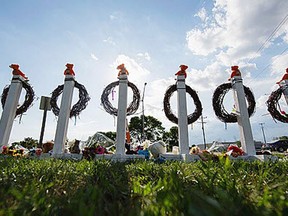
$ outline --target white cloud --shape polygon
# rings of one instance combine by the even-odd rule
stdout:
[[[202,22],[206,22],[208,18],[207,15],[207,13],[205,8],[201,8],[198,13],[193,16],[198,17],[200,18]]]
[[[90,55],[92,59],[95,59],[93,60],[98,61],[99,60],[97,56],[96,58],[96,55],[92,53]]]
[[[282,76],[285,72],[288,67],[287,61],[288,57],[288,53],[286,53],[286,54],[274,56],[272,59],[271,67],[272,75],[277,76],[279,76],[279,80],[280,80]]]
[[[123,54],[119,55],[118,56],[111,67],[116,68],[117,68],[117,66],[124,63],[126,68],[129,72],[129,81],[130,79],[133,81],[140,83],[144,83],[144,82],[143,78],[151,73],[150,72],[150,71],[143,67],[132,58]]]
[[[279,4],[266,0],[249,2],[248,0],[243,1],[235,0],[236,1],[217,0],[208,18],[202,19],[202,25],[194,28],[186,34],[187,45],[193,54],[207,56],[207,60],[212,61],[203,69],[190,69],[186,82],[190,86],[197,91],[199,91],[200,99],[207,114],[207,110],[211,109],[211,102],[209,97],[212,98],[213,92],[221,83],[226,82],[231,73],[230,66],[235,65],[239,65],[243,79],[243,84],[249,87],[253,91],[257,105],[256,113],[253,118],[254,120],[261,121],[268,116],[262,116],[268,113],[266,104],[267,98],[271,92],[277,88],[276,81],[282,77],[287,67],[287,60],[288,54],[276,56],[262,65],[257,66],[256,63],[251,62],[247,63],[248,59],[259,57],[262,53],[256,51],[263,43],[283,18],[286,13],[285,7],[288,8],[288,2],[283,1]],[[282,40],[276,40],[284,43],[287,38],[287,27],[283,26],[275,37],[282,37]],[[266,73],[265,79],[262,78],[265,74],[260,70],[267,65],[271,67],[274,77],[269,78]],[[271,46],[274,42],[272,39],[265,47]],[[279,76],[276,80],[275,75]]]
[[[147,60],[147,61],[151,61],[151,58],[148,52],[144,52],[146,53],[138,53],[137,56],[141,57]]]
[[[210,65],[209,65],[203,70],[197,70],[192,68],[188,73],[186,81],[187,84],[191,83],[193,84],[193,88],[198,91],[200,90],[207,91],[205,90],[210,90],[215,88],[215,86],[224,81],[226,82],[230,74],[225,69],[224,71],[222,65],[217,62],[215,62]]]
[[[196,55],[201,55],[206,56],[211,53],[217,50],[218,47],[224,48],[224,40],[223,29],[221,28],[208,28],[202,31],[199,29],[192,29],[191,31],[187,32],[186,39],[188,43],[188,48]]]
[[[257,99],[256,103],[257,107],[257,110],[261,108],[267,109],[266,102],[268,100],[268,96],[266,95],[262,95]]]
[[[109,16],[110,20],[114,20],[118,18],[114,15],[111,15]]]
[[[116,42],[112,39],[113,38],[109,36],[108,38],[107,36],[107,38],[103,40],[103,42],[108,43],[112,45],[116,45]]]
[[[284,38],[283,36],[283,38],[284,42],[288,43],[288,24],[286,24],[284,28],[285,28]]]
[[[196,27],[187,32],[186,37],[188,47],[194,54],[206,56],[221,49],[226,49],[225,53],[232,54],[231,58],[238,59],[247,59],[251,57],[251,55],[259,55],[255,52],[271,33],[282,19],[286,13],[288,5],[288,1],[279,1],[276,4],[275,1],[265,0],[260,1],[240,0],[229,1],[227,0],[216,0],[210,16],[204,20],[202,19],[203,24],[202,28]],[[285,28],[281,28],[277,35],[281,35],[287,38],[287,34],[285,32]],[[204,17],[202,9],[198,12],[198,16]],[[268,42],[265,46],[269,46]]]
[[[109,19],[112,21],[121,21],[123,18],[124,14],[123,13],[119,11],[117,11],[113,12],[113,13],[109,15]]]
[[[170,85],[175,84],[175,79],[172,77],[170,77],[166,79],[162,79],[154,80],[150,83],[148,83],[146,87],[145,106],[145,115],[157,116],[157,120],[158,119],[162,122],[163,122],[164,127],[168,128],[174,125],[174,124],[169,121],[166,117],[163,110],[163,101],[164,95],[167,89]]]

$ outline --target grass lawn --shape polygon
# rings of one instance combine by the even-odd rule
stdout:
[[[222,215],[288,215],[288,161],[268,162],[259,162],[232,161],[224,158],[217,162],[209,161],[205,162],[201,161],[190,163],[168,161],[163,163],[157,163],[150,161],[113,162],[104,160],[92,161],[83,160],[79,161],[48,159],[43,160],[19,158],[8,158],[0,157],[0,215],[126,215]]]

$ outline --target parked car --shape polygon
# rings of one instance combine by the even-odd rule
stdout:
[[[279,140],[269,143],[268,142],[266,148],[265,146],[266,150],[268,148],[272,151],[277,151],[282,152],[287,151],[288,147],[288,140]]]

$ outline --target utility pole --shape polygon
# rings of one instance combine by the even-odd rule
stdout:
[[[259,123],[260,126],[262,131],[264,142],[266,145],[266,139],[264,129],[264,123]]]
[[[201,121],[202,129],[203,137],[204,145],[204,149],[206,149],[206,144],[205,131],[204,124],[207,123],[203,121],[204,118],[208,118],[207,117],[203,117],[203,115],[201,115]]]
[[[145,89],[147,84],[145,81],[144,85],[142,98],[141,102],[142,100],[142,127],[141,140],[143,143],[144,139],[144,99]]]

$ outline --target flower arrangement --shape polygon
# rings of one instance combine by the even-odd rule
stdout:
[[[95,153],[98,154],[102,154],[106,153],[106,148],[102,146],[97,146],[95,150]]]
[[[22,149],[16,149],[12,146],[8,147],[7,146],[3,146],[2,149],[2,154],[4,155],[8,155],[16,157],[23,156],[24,154],[24,149],[20,148]]]
[[[14,146],[13,145],[11,146],[4,146],[3,145],[1,154],[16,157],[24,157],[35,156],[39,157],[42,153],[42,148],[33,148],[29,150],[28,149],[18,145]]]
[[[107,154],[108,152],[106,148],[102,146],[98,145],[94,147],[85,147],[83,151],[82,149],[83,157],[84,158],[88,160],[94,159],[96,154]]]

